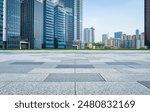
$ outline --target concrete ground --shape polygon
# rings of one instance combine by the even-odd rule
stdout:
[[[150,51],[70,51],[52,51],[41,51],[0,51],[0,94],[3,95],[150,95]]]

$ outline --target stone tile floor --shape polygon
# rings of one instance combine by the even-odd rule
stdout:
[[[31,50],[33,51],[4,51],[0,50],[0,95],[150,95],[150,51],[75,51],[71,50],[65,51],[61,50],[57,51],[51,51],[45,50],[37,51]]]

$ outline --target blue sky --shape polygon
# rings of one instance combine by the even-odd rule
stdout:
[[[136,29],[139,29],[142,33],[144,30],[144,0],[83,0],[83,28],[90,27],[94,27],[96,31],[95,32],[96,37],[96,41],[101,41],[101,38],[102,34],[106,34],[109,33],[109,36],[114,36],[114,32],[121,31],[127,34],[134,34]]]

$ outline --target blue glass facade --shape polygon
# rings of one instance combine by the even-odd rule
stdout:
[[[64,2],[64,6],[68,8],[72,9],[72,16],[73,14],[72,19],[72,25],[73,31],[71,32],[72,34],[73,35],[68,38],[71,38],[70,41],[76,40],[74,41],[79,40],[83,39],[82,38],[82,7],[83,9],[82,4],[83,0],[59,0],[63,2]]]
[[[55,12],[54,15],[54,22],[55,26],[54,24],[55,28],[54,26],[55,38],[55,47],[58,48],[65,48],[66,44],[65,46],[65,12],[64,8],[60,5],[59,4],[55,7],[54,12]]]
[[[30,48],[42,48],[43,42],[43,9],[44,11],[43,6],[43,0],[42,1],[38,0],[22,0],[21,5],[21,40],[29,42],[30,46]]]
[[[66,44],[66,48],[72,48],[72,43],[74,39],[72,34],[74,33],[72,33],[74,29],[72,26],[73,26],[72,16],[73,18],[72,11],[72,10],[68,8],[64,9],[66,10],[65,21],[65,29],[66,27],[65,32],[65,36]]]
[[[6,40],[6,48],[20,48],[20,0],[7,0],[5,1],[6,5],[5,4],[6,8],[6,15],[4,19],[6,19],[6,38],[5,36]]]
[[[44,43],[44,48],[54,48],[54,4],[49,0],[45,0],[44,3],[44,41],[43,39]]]
[[[121,39],[123,35],[123,33],[121,32],[115,32],[114,37],[118,39]]]
[[[3,0],[0,0],[0,48],[3,48]]]
[[[24,41],[29,42],[30,44],[30,48],[34,48],[34,15],[33,17],[34,13],[34,0],[22,0],[21,5],[21,40]]]

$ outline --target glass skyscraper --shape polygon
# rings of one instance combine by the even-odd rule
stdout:
[[[59,0],[63,2],[64,2],[64,6],[69,8],[72,9],[72,16],[73,14],[72,19],[72,23],[73,21],[72,27],[74,28],[72,32],[71,31],[72,35],[72,36],[68,38],[72,38],[72,42],[74,40],[75,41],[79,40],[80,42],[82,39],[82,8],[83,8],[82,4],[83,0]]]
[[[3,0],[0,0],[0,48],[3,48]]]
[[[5,48],[19,48],[20,46],[20,0],[4,0],[4,13],[3,20],[4,18],[3,25],[3,30],[4,28],[3,35],[3,40],[5,44],[5,46],[4,44]]]
[[[149,47],[150,47],[150,0],[145,0],[145,45]]]
[[[61,5],[60,3],[56,5],[54,11],[55,12],[54,15],[54,22],[55,26],[54,24],[55,28],[54,26],[55,38],[55,48],[65,48],[66,47],[65,42],[65,10],[62,4]]]
[[[44,43],[44,46],[42,47],[47,48],[54,48],[54,3],[51,2],[51,0],[45,0],[44,3],[44,41],[43,39]]]
[[[43,42],[43,9],[44,11],[43,6],[43,0],[22,0],[21,5],[21,39],[22,41],[29,42],[29,48],[42,48]]]
[[[123,33],[121,32],[116,32],[115,31],[114,36],[116,39],[121,39],[123,35]]]
[[[66,27],[65,32],[65,36],[66,44],[66,48],[72,48],[72,42],[74,39],[72,34],[74,33],[72,33],[74,29],[72,26],[73,26],[72,15],[73,17],[72,12],[73,11],[69,8],[65,8],[65,13],[66,11],[65,18],[65,29]]]

